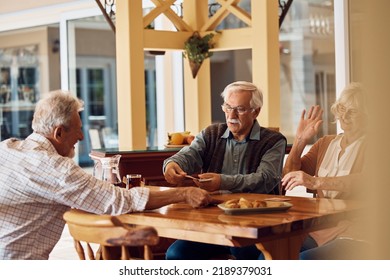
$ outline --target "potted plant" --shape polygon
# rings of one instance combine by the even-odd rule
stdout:
[[[204,60],[212,56],[212,53],[208,51],[215,46],[212,41],[214,34],[210,33],[202,37],[200,35],[196,30],[192,36],[188,38],[184,45],[183,57],[188,58],[193,78],[195,78]]]

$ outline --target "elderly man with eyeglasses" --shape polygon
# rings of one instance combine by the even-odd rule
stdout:
[[[180,185],[188,174],[198,174],[199,178],[211,180],[207,181],[193,180],[196,185],[210,192],[237,192],[278,194],[286,145],[286,138],[280,133],[260,126],[256,119],[260,113],[263,102],[262,92],[252,82],[238,81],[226,86],[221,95],[225,99],[221,109],[225,112],[226,123],[212,124],[199,133],[189,146],[184,147],[177,153],[164,161],[163,172],[166,180],[171,184]],[[209,259],[222,254],[231,254],[237,259],[257,259],[260,253],[254,246],[239,248],[221,246],[178,240],[168,249],[166,259]]]

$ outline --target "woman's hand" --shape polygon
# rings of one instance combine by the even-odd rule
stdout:
[[[289,191],[293,189],[298,186],[303,186],[307,188],[312,190],[316,190],[316,177],[314,177],[302,171],[294,171],[287,173],[282,179],[282,184],[283,188],[287,191]]]
[[[318,105],[310,107],[307,117],[308,118],[305,118],[306,110],[303,110],[299,124],[297,129],[296,136],[297,139],[305,141],[305,143],[309,141],[311,139],[317,134],[322,123],[323,122],[322,117],[323,111],[319,105]]]

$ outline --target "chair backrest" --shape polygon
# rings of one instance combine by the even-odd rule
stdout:
[[[131,257],[128,247],[143,246],[144,250],[143,258],[148,260],[153,258],[150,246],[158,244],[159,238],[155,228],[146,226],[138,226],[123,224],[118,217],[107,215],[98,215],[78,210],[72,209],[64,214],[64,219],[68,225],[69,231],[74,240],[76,250],[80,259],[86,260],[84,249],[81,242],[85,242],[87,252],[89,259],[136,259]],[[99,244],[99,249],[95,253],[90,243]]]
[[[273,131],[280,132],[280,131],[279,127],[266,127],[269,129]]]

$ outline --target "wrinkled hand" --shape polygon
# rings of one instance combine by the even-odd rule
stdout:
[[[205,182],[200,182],[196,180],[194,180],[194,182],[197,186],[210,192],[212,192],[216,191],[220,189],[221,179],[221,178],[220,174],[216,173],[203,173],[198,175],[198,177],[202,179],[207,179],[211,178],[211,181]]]
[[[185,202],[195,208],[204,207],[208,205],[212,200],[212,199],[208,193],[208,192],[202,189],[194,187],[186,187],[182,190],[184,191]]]
[[[174,185],[177,185],[182,183],[185,178],[186,173],[184,172],[176,162],[169,162],[166,167],[164,175],[166,181]]]
[[[316,178],[302,171],[294,171],[287,173],[282,179],[282,184],[283,188],[287,191],[289,191],[293,189],[298,186],[304,186],[309,189],[314,190],[316,189],[315,184],[315,182]]]
[[[297,138],[305,141],[306,142],[313,138],[318,132],[321,125],[323,121],[322,118],[323,111],[319,105],[318,105],[310,107],[307,117],[308,118],[305,118],[306,110],[302,110],[301,118],[297,129],[296,136]]]

